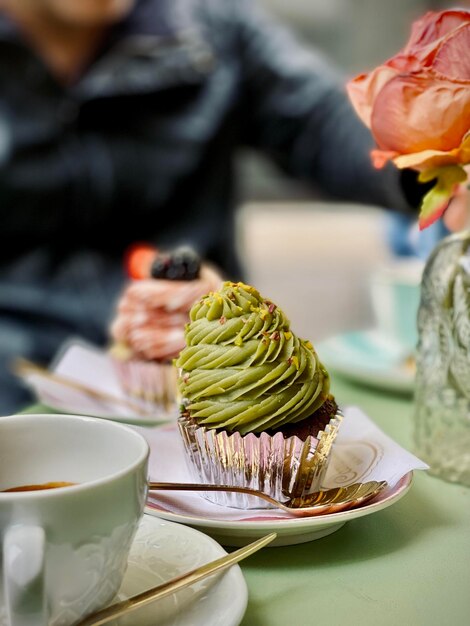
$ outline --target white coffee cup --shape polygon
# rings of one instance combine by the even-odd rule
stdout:
[[[148,445],[143,437],[132,429],[112,421],[72,415],[18,415],[0,418],[0,545],[3,558],[0,567],[0,624],[5,622],[11,626],[68,626],[109,602],[119,589],[125,572],[129,550],[143,512],[147,491]],[[75,485],[42,490],[6,492],[9,488],[67,481]]]
[[[370,284],[371,302],[377,326],[383,335],[394,340],[406,350],[411,353],[415,350],[418,338],[417,331],[417,317],[420,300],[420,290],[421,280],[424,264],[420,259],[400,259],[392,261],[377,268],[372,274]]]

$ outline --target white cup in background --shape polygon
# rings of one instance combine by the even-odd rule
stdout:
[[[420,290],[421,280],[424,264],[421,260],[414,258],[410,259],[406,258],[392,261],[377,268],[372,274],[370,282],[371,301],[377,327],[382,334],[394,340],[411,353],[415,350],[418,338],[417,327],[417,317],[420,300]]]
[[[142,436],[126,426],[102,419],[68,415],[19,415],[0,418],[0,553],[4,554],[0,568],[0,624],[4,610],[9,626],[69,626],[81,618],[107,604],[119,589],[126,569],[129,550],[143,512],[147,491],[148,444]],[[76,483],[72,486],[34,491],[5,492],[9,488],[56,482]]]

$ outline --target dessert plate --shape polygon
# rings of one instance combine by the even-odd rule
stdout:
[[[153,425],[176,420],[176,411],[165,411],[163,407],[150,404],[129,396],[121,389],[110,358],[105,351],[97,347],[78,340],[71,340],[62,347],[49,369],[41,371],[38,367],[24,368],[24,372],[20,374],[25,382],[32,388],[41,403],[59,412],[94,416],[130,424]]]
[[[191,528],[153,517],[144,515],[131,549],[127,571],[116,601],[125,599],[226,554],[225,550],[208,536]],[[110,622],[112,626],[219,626],[238,626],[246,610],[248,595],[246,584],[239,566],[235,565],[220,576],[211,577],[167,597],[131,612],[127,615]]]
[[[414,359],[397,343],[376,329],[346,332],[317,343],[316,349],[326,367],[335,372],[354,381],[376,388],[409,394],[413,394],[414,384]]]
[[[324,483],[324,487],[333,487],[371,480],[386,480],[390,486],[375,498],[362,506],[342,512],[299,518],[278,509],[239,509],[217,505],[205,499],[201,492],[157,491],[149,493],[146,509],[147,513],[172,521],[183,523],[207,532],[220,543],[227,546],[243,545],[270,532],[277,532],[278,536],[269,546],[296,544],[313,540],[334,532],[346,522],[381,510],[391,505],[402,497],[411,486],[413,470],[429,467],[385,434],[357,407],[343,407],[344,419],[334,446]],[[186,465],[184,447],[175,423],[153,429],[135,428],[145,436],[150,446],[149,473],[150,481],[194,483]]]
[[[150,496],[146,508],[147,513],[168,520],[185,524],[198,529],[208,534],[223,546],[242,546],[270,532],[275,532],[279,535],[268,547],[292,545],[307,542],[321,538],[338,530],[348,521],[377,512],[391,505],[405,495],[411,486],[413,473],[410,471],[393,487],[386,490],[370,503],[358,508],[336,513],[303,518],[287,518],[263,517],[260,510],[260,517],[237,520],[219,518],[201,517],[191,514],[182,514],[172,511],[176,496],[166,500],[166,506],[162,504],[163,498],[157,500]]]

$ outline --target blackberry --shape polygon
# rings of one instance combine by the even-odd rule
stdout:
[[[168,255],[158,254],[152,263],[150,270],[150,275],[154,278],[162,278],[166,277],[166,272],[170,262]]]
[[[186,247],[176,248],[172,253],[163,254],[159,254],[154,261],[151,267],[151,277],[170,280],[191,280],[196,279],[199,275],[201,263],[200,257],[193,249]]]

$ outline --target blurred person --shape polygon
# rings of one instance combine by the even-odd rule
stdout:
[[[377,172],[371,165],[369,153],[374,141],[352,109],[344,90],[344,78],[317,52],[308,50],[249,0],[0,0],[0,207],[3,222],[0,234],[0,408],[3,413],[15,411],[31,399],[9,371],[11,360],[20,355],[46,364],[69,336],[80,336],[102,347],[107,341],[107,325],[125,277],[122,261],[125,250],[133,242],[145,240],[164,248],[188,242],[232,279],[243,278],[243,267],[235,251],[234,220],[237,203],[233,161],[241,145],[261,150],[291,176],[307,181],[327,197],[391,208],[404,214],[414,214],[424,192],[413,171],[400,172],[391,166]]]

